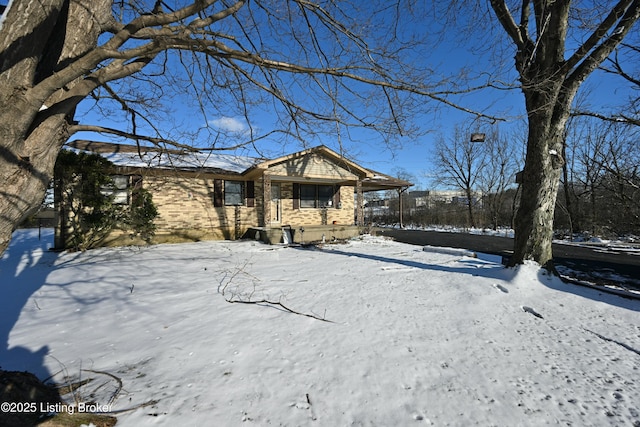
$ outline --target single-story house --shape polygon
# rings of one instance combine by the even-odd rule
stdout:
[[[151,193],[159,214],[155,221],[156,228],[155,242],[190,241],[220,239],[257,238],[272,243],[290,239],[296,242],[349,237],[357,235],[364,224],[364,192],[407,188],[413,184],[365,168],[324,146],[315,147],[274,159],[261,159],[200,151],[160,150],[154,147],[144,147],[88,141],[75,141],[68,144],[70,149],[97,153],[106,158],[115,166],[112,172],[116,188],[122,190],[121,198],[116,193],[116,202],[127,203],[127,188],[133,185],[141,185]],[[65,220],[62,210],[56,233],[56,247],[64,247]],[[124,234],[114,235],[105,244],[131,244]]]

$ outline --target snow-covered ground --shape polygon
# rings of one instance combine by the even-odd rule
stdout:
[[[580,246],[596,247],[606,251],[624,252],[634,255],[640,255],[640,239],[636,235],[621,236],[616,239],[605,239],[598,237],[592,236],[586,233],[571,236],[565,235],[554,239],[553,243]],[[472,234],[513,238],[515,234],[514,230],[510,228],[499,228],[495,230],[488,228],[463,228],[451,226],[423,226],[407,225],[404,229],[431,231]],[[391,228],[398,228],[397,224]]]
[[[252,241],[216,242],[91,250],[84,253],[48,253],[49,233],[39,242],[36,231],[20,230],[0,262],[1,367],[6,370],[28,370],[62,382],[66,376],[95,379],[81,389],[80,396],[118,411],[119,425],[247,426],[251,425],[318,426],[368,425],[373,426],[420,425],[534,426],[551,424],[583,426],[640,425],[640,302],[568,284],[541,274],[534,264],[506,270],[495,257],[479,254],[475,259],[466,251],[423,248],[367,236],[342,244],[313,249],[265,245]],[[328,321],[291,313],[276,305],[229,303],[229,299],[251,302],[269,300]]]
[[[509,228],[499,228],[495,230],[488,228],[477,228],[473,227],[467,228],[463,228],[454,226],[432,225],[425,226],[423,225],[407,224],[401,228],[408,230],[436,231],[440,232],[461,233],[465,233],[477,235],[483,235],[503,237],[513,238],[515,233],[513,229]],[[389,225],[379,224],[380,228],[400,228],[398,224]]]
[[[615,270],[609,268],[597,270],[591,268],[587,270],[564,264],[556,263],[555,267],[561,276],[566,279],[577,280],[585,285],[590,285],[624,293],[630,293],[640,295],[640,271],[634,275],[622,274]],[[574,234],[572,241],[568,236],[552,240],[554,244],[583,247],[598,252],[613,254],[623,254],[631,256],[640,256],[640,239],[634,235],[622,236],[617,239],[604,239],[584,234]],[[498,229],[464,228],[449,226],[406,226],[406,230],[433,231],[513,238],[515,230],[506,228]]]

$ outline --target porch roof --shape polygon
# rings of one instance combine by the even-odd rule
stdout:
[[[372,171],[374,175],[371,177],[364,178],[362,181],[362,186],[363,192],[379,191],[381,190],[398,189],[407,188],[413,186],[413,183],[378,172]]]
[[[361,179],[363,192],[368,192],[395,189],[402,189],[412,187],[413,183],[376,172],[373,176]],[[346,180],[338,178],[333,179],[329,178],[318,178],[296,177],[275,175],[270,176],[272,182],[291,182],[303,184],[331,184],[357,186],[357,180]]]

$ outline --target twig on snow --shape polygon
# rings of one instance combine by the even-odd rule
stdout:
[[[88,369],[83,369],[83,371],[88,372],[105,375],[110,377],[114,379],[118,384],[118,386],[113,394],[109,400],[108,405],[112,405],[115,401],[120,393],[123,387],[123,385],[122,380],[118,377],[108,372]]]
[[[313,314],[304,313],[296,311],[286,306],[279,301],[271,301],[266,299],[256,300],[250,300],[252,299],[245,300],[236,298],[235,295],[230,298],[225,298],[226,301],[230,303],[253,304],[259,305],[264,304],[279,307],[284,310],[293,314],[299,315],[319,320],[325,322],[332,323],[336,323],[323,317],[318,316]]]
[[[132,407],[113,411],[111,411],[104,414],[116,414],[133,411],[137,409],[143,408],[149,406],[155,405],[160,402],[158,401],[160,400],[152,400],[139,404]],[[153,416],[157,416],[159,414],[148,414]]]
[[[278,307],[285,311],[298,315],[303,316],[330,323],[336,323],[326,318],[326,309],[325,316],[321,317],[314,314],[303,313],[292,309],[283,304],[281,300],[273,301],[265,298],[253,300],[256,289],[256,284],[260,279],[248,273],[245,269],[249,261],[246,261],[241,267],[236,267],[235,271],[224,271],[224,274],[220,280],[217,289],[219,294],[223,296],[227,302],[232,303],[263,305],[268,305],[274,307]],[[242,284],[229,288],[235,278],[248,277],[253,283],[253,287],[250,293],[244,292],[240,293],[239,291]],[[229,292],[231,296],[227,296]]]
[[[610,342],[618,345],[626,349],[637,354],[638,355],[640,355],[640,350],[638,350],[626,344],[608,337],[602,335],[589,329],[583,327],[582,329],[586,331],[607,342]]]

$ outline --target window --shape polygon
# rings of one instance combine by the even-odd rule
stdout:
[[[129,204],[129,176],[125,175],[115,175],[111,177],[112,182],[108,185],[102,187],[101,192],[104,195],[112,198],[112,204],[125,205]]]
[[[301,184],[299,193],[300,201],[300,208],[323,208],[334,207],[334,203],[335,189],[333,185],[313,185]]]
[[[333,207],[334,187],[330,185],[317,185],[318,197],[318,202],[320,207]]]
[[[233,206],[242,205],[244,204],[244,182],[240,181],[230,181],[224,180],[224,204]]]
[[[316,185],[300,185],[300,208],[313,208],[317,207],[316,200]]]

